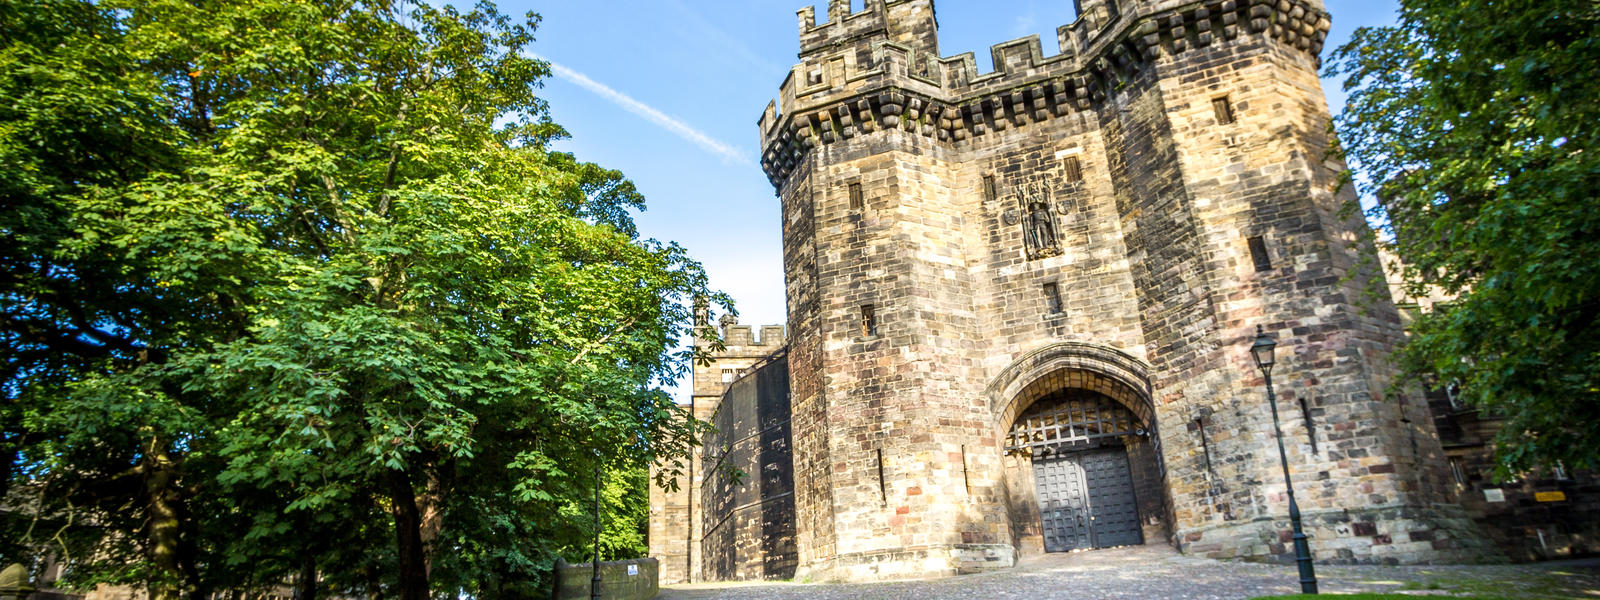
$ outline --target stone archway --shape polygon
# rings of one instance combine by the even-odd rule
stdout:
[[[1082,342],[1058,342],[1031,351],[1016,359],[991,381],[986,390],[990,409],[996,423],[1003,427],[1014,421],[1021,411],[1038,399],[1043,392],[1026,393],[1044,378],[1063,376],[1069,371],[1097,375],[1101,380],[1079,382],[1098,385],[1125,404],[1144,422],[1154,424],[1154,410],[1150,398],[1150,385],[1148,381],[1148,367],[1144,361],[1115,348]]]
[[[1064,342],[1050,345],[1024,355],[1001,372],[988,388],[990,410],[1003,445],[1007,504],[1015,546],[1024,553],[1135,544],[1167,537],[1166,497],[1156,425],[1143,362],[1119,350],[1085,343]]]

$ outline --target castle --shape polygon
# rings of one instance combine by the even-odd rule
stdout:
[[[1036,35],[993,46],[994,73],[979,74],[972,54],[940,57],[933,0],[870,0],[855,13],[847,0],[832,0],[824,24],[807,7],[799,12],[800,59],[759,121],[763,166],[781,201],[788,323],[760,333],[725,320],[716,364],[694,368],[694,413],[719,427],[676,491],[652,490],[650,552],[661,560],[662,581],[791,577],[854,580],[940,575],[1009,567],[1023,554],[1164,542],[1195,556],[1275,559],[1290,554],[1286,498],[1264,383],[1247,350],[1259,327],[1279,342],[1275,378],[1289,463],[1313,551],[1319,561],[1413,563],[1472,561],[1502,556],[1461,505],[1425,396],[1398,392],[1387,357],[1404,333],[1394,304],[1362,297],[1379,272],[1357,255],[1364,221],[1344,208],[1354,193],[1338,184],[1345,166],[1329,156],[1329,114],[1318,79],[1318,54],[1331,21],[1318,0],[1078,0],[1078,20],[1057,30],[1061,54],[1045,57]]]

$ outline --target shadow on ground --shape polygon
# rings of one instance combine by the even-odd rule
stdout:
[[[1165,545],[1144,546],[1025,557],[1016,568],[998,572],[939,579],[857,584],[800,584],[785,582],[706,583],[662,588],[662,600],[741,600],[802,598],[823,600],[1060,599],[1157,599],[1232,600],[1299,592],[1298,579],[1293,565],[1264,564],[1183,557]],[[1318,566],[1318,577],[1322,593],[1401,592],[1425,597],[1464,594],[1488,597],[1538,600],[1600,598],[1600,559],[1519,565],[1394,567],[1388,566]]]

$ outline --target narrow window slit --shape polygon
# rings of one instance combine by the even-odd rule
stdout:
[[[849,203],[850,210],[861,210],[864,206],[864,198],[861,183],[852,183],[848,185]]]
[[[1315,425],[1307,398],[1300,398],[1299,402],[1312,453],[1315,454],[1319,453],[1317,438],[1315,432]]]
[[[868,337],[878,336],[878,327],[875,312],[875,306],[872,304],[866,304],[861,306],[861,335]]]
[[[1057,282],[1050,282],[1043,285],[1043,292],[1046,300],[1047,310],[1048,314],[1060,314],[1063,310],[1063,306]]]
[[[1249,248],[1254,267],[1257,272],[1268,271],[1272,269],[1272,263],[1262,236],[1252,236],[1247,239],[1247,243]]]
[[[1064,173],[1063,177],[1066,183],[1071,183],[1082,181],[1082,176],[1081,165],[1078,157],[1072,156],[1064,159]]]
[[[960,453],[961,455],[963,480],[967,497],[971,495],[971,489],[970,480],[965,453],[965,445],[961,445]]]
[[[1220,125],[1230,124],[1235,122],[1235,115],[1229,99],[1227,96],[1212,99],[1213,107],[1217,123]]]
[[[885,503],[887,499],[886,490],[886,486],[884,476],[883,453],[881,448],[876,449],[877,467],[877,476],[880,489],[880,500]]]
[[[990,175],[985,175],[982,179],[982,191],[984,200],[992,202],[998,198],[998,192],[994,176]]]
[[[1206,436],[1203,418],[1196,418],[1193,422],[1195,428],[1198,432],[1201,447],[1202,447],[1205,470],[1208,475],[1213,473],[1211,457],[1210,458],[1208,443]]]

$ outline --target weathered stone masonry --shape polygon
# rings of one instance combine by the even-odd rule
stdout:
[[[768,532],[787,526],[792,540],[793,523],[769,527],[723,526],[746,503],[730,504],[734,494],[748,494],[752,489],[761,499],[788,497],[784,489],[793,476],[784,469],[775,481],[754,465],[789,463],[788,397],[772,398],[775,389],[787,387],[772,381],[756,389],[751,374],[787,368],[784,361],[776,357],[786,348],[783,325],[762,326],[758,339],[750,326],[739,325],[726,316],[720,323],[722,347],[711,364],[694,364],[691,372],[691,410],[696,418],[716,424],[722,436],[710,440],[680,470],[676,492],[650,486],[649,555],[660,560],[659,580],[664,584],[713,579],[738,578],[740,558],[729,558],[730,535],[746,548],[746,562],[750,548],[781,554],[792,542],[759,539]],[[716,469],[735,445],[740,449],[734,463],[756,479],[748,478],[738,487],[717,476]],[[785,577],[781,565],[764,569],[756,578]],[[695,345],[706,346],[712,336],[696,335]],[[735,406],[723,411],[724,399],[732,394]],[[733,395],[736,386],[747,379],[741,394]],[[718,513],[708,519],[707,510]],[[726,572],[734,564],[732,576]]]
[[[1285,353],[1278,368],[1292,462],[1317,555],[1324,560],[1421,562],[1476,558],[1486,550],[1442,485],[1439,446],[1421,399],[1385,394],[1392,373],[1384,358],[1402,334],[1392,306],[1355,307],[1367,278],[1350,246],[1362,221],[1341,216],[1335,182],[1343,166],[1326,159],[1328,115],[1316,76],[1317,57],[1329,20],[1319,3],[1271,0],[1082,2],[1079,21],[1057,30],[1063,53],[1045,58],[1035,37],[994,46],[995,73],[978,75],[971,54],[940,59],[930,0],[871,1],[857,14],[835,1],[821,25],[802,9],[800,61],[761,120],[764,166],[782,198],[789,308],[798,553],[801,574],[855,579],[945,573],[1012,564],[1016,551],[1037,548],[1027,452],[1008,451],[1002,440],[1026,406],[996,390],[995,379],[1041,348],[1060,353],[1062,364],[1021,374],[1015,390],[1064,374],[1098,374],[1095,364],[1067,365],[1085,347],[1138,366],[1143,378],[1117,388],[1148,434],[1123,440],[1139,494],[1140,522],[1190,552],[1212,556],[1283,556],[1285,508],[1262,384],[1244,349],[1258,324],[1274,335]],[[861,323],[870,304],[876,332]]]
[[[978,74],[971,54],[940,58],[932,0],[869,0],[859,13],[834,0],[822,25],[809,7],[800,11],[800,60],[760,119],[764,168],[781,198],[788,313],[788,341],[762,354],[729,322],[730,351],[695,381],[696,413],[719,402],[730,439],[751,439],[751,428],[778,432],[769,394],[737,394],[712,379],[716,369],[757,365],[787,364],[787,446],[762,437],[760,448],[792,451],[788,483],[697,481],[683,498],[651,503],[674,528],[650,540],[669,583],[677,551],[684,578],[768,578],[791,567],[799,578],[859,580],[949,574],[1011,566],[1021,553],[1163,541],[1198,556],[1282,559],[1290,554],[1286,504],[1264,385],[1246,350],[1259,325],[1280,342],[1276,381],[1290,462],[1313,550],[1322,562],[1480,561],[1496,552],[1462,510],[1424,398],[1390,393],[1388,355],[1403,333],[1390,303],[1356,305],[1375,272],[1356,259],[1362,219],[1339,210],[1352,198],[1336,184],[1345,166],[1327,157],[1329,116],[1315,72],[1329,19],[1318,0],[1081,0],[1077,22],[1057,29],[1062,54],[1044,57],[1037,36],[995,45],[995,73]],[[778,455],[752,446],[742,454],[706,449],[777,473]],[[757,513],[756,506],[792,512],[792,533]]]
[[[702,551],[704,568],[703,577],[710,580],[756,579],[787,579],[793,577],[797,563],[794,545],[794,513],[788,370],[786,354],[780,349],[766,360],[749,368],[745,375],[730,383],[711,420],[717,430],[705,442],[701,460],[706,466],[706,478],[701,488],[705,503]]]

